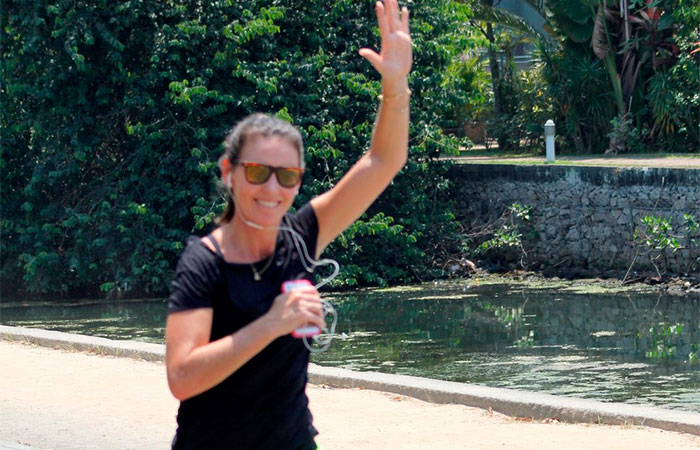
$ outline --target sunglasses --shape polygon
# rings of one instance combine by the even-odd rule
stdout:
[[[257,163],[241,162],[236,164],[243,166],[245,175],[247,181],[253,184],[263,184],[268,181],[273,172],[275,173],[278,183],[285,188],[291,188],[296,186],[301,182],[301,178],[304,170],[300,168],[290,167],[274,167]]]

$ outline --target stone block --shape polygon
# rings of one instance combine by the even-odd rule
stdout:
[[[673,201],[672,209],[673,209],[677,211],[685,210],[687,208],[687,204],[685,199],[677,198]]]
[[[580,235],[577,229],[573,227],[571,228],[570,228],[565,237],[566,240],[571,242],[580,240],[579,239]]]
[[[617,218],[616,223],[619,225],[627,225],[631,223],[629,215],[624,213],[620,213],[622,214]]]
[[[592,205],[598,207],[606,207],[610,205],[609,191],[605,189],[596,189],[595,191],[591,192],[590,196],[590,200]]]
[[[609,220],[608,215],[604,212],[594,212],[591,217],[594,222],[599,223],[607,222]]]

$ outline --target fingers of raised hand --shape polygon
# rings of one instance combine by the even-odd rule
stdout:
[[[390,28],[392,32],[399,30],[401,26],[401,20],[399,12],[398,1],[396,0],[387,0],[388,5],[390,13],[389,12],[390,17],[389,21],[390,25]]]
[[[401,11],[401,25],[400,30],[408,34],[410,32],[409,23],[409,12],[408,8],[404,6]]]
[[[383,2],[377,0],[376,5],[376,13],[378,25],[380,32],[381,36],[385,36],[389,35],[391,31],[388,18],[387,10]]]
[[[386,37],[390,34],[397,31],[409,32],[409,15],[407,7],[399,8],[397,0],[385,0],[384,2],[378,1],[376,4],[376,12],[378,24],[382,36]]]
[[[381,56],[371,49],[364,48],[359,51],[360,55],[370,62],[378,72],[381,68]]]

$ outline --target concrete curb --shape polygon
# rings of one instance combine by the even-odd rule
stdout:
[[[165,353],[165,346],[161,344],[156,344],[134,341],[122,341],[90,336],[38,329],[4,326],[0,325],[0,339],[11,341],[31,343],[45,347],[113,356],[134,358],[149,361],[164,361]]]
[[[401,375],[394,375],[372,372],[356,372],[344,369],[324,367],[310,363],[308,380],[313,384],[323,384],[334,387],[349,388],[361,388],[389,392],[412,397],[434,403],[449,403],[493,410],[512,417],[525,417],[539,420],[553,418],[564,422],[627,425],[639,425],[692,434],[700,436],[700,414],[691,412],[619,403],[606,403],[592,400],[451,382]],[[0,326],[0,339],[18,342],[27,342],[46,347],[154,361],[163,361],[165,352],[164,345],[129,341],[119,341],[102,338],[29,328]]]
[[[642,425],[666,430],[700,435],[700,414],[691,412],[619,403],[607,403],[593,400],[522,391],[443,381],[403,375],[394,375],[372,372],[354,372],[349,370],[311,365],[309,372],[310,383],[323,384],[336,387],[357,387],[401,394],[434,403],[451,403],[493,410],[512,417],[525,417],[539,420],[553,417],[562,422],[625,425]]]

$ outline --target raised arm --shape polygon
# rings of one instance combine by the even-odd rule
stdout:
[[[407,160],[410,92],[407,79],[412,63],[412,46],[409,29],[409,13],[406,7],[399,11],[397,0],[387,0],[376,4],[377,19],[381,37],[381,53],[365,48],[359,51],[360,55],[369,61],[382,77],[382,96],[380,100],[379,110],[369,149],[332,189],[310,201],[319,221],[319,232],[316,257],[336,237],[358,218],[375,200],[388,185]]]

